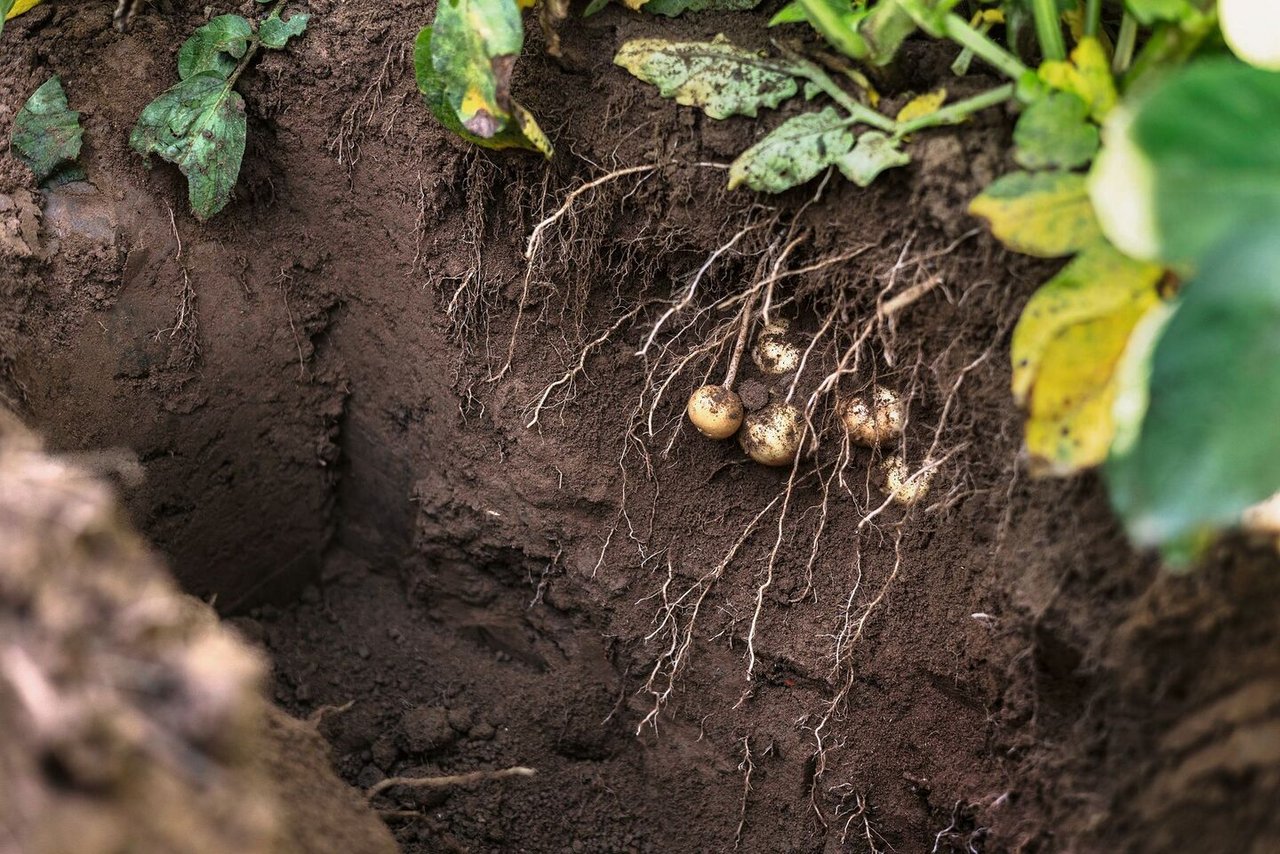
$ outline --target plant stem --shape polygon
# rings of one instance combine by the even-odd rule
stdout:
[[[1017,57],[997,44],[987,36],[978,31],[957,15],[949,13],[944,19],[943,34],[963,47],[973,51],[976,55],[1015,81],[1027,74],[1030,70]]]
[[[1151,72],[1170,68],[1186,61],[1217,28],[1217,13],[1210,0],[1201,0],[1201,7],[1204,11],[1198,19],[1180,24],[1166,24],[1157,29],[1143,47],[1134,61],[1124,80],[1125,86],[1129,87]]]
[[[1032,0],[1032,7],[1038,39],[1044,59],[1058,61],[1065,59],[1066,52],[1055,0]]]
[[[261,48],[261,41],[255,32],[244,55],[239,61],[236,67],[227,80],[226,86],[228,90],[233,88],[241,75]],[[269,13],[263,20],[279,14],[287,0],[276,0]]]
[[[1132,60],[1137,34],[1137,21],[1127,10],[1123,16],[1117,37],[1112,66],[1113,73],[1118,75],[1127,71]]]
[[[840,87],[821,68],[782,45],[776,45],[795,66],[798,73],[816,85],[826,94],[839,104],[850,116],[853,121],[863,123],[881,130],[891,132],[895,130],[896,124],[893,120],[860,103]]]
[[[980,110],[1003,103],[1013,97],[1016,85],[1009,83],[957,102],[933,112],[898,124],[894,135],[898,138],[925,128],[959,123]]]
[[[1084,15],[1083,33],[1085,37],[1096,37],[1099,31],[1101,12],[1101,0],[1086,0]]]

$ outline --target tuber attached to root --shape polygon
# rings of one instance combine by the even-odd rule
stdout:
[[[912,473],[901,455],[893,455],[882,462],[880,468],[884,481],[883,487],[885,492],[895,503],[907,507],[915,506],[928,495],[935,470],[928,462],[916,473]]]
[[[759,369],[768,376],[779,376],[794,372],[798,368],[801,358],[801,349],[788,337],[789,323],[784,320],[776,320],[766,325],[758,337],[752,351],[752,358]]]
[[[687,413],[690,420],[699,432],[712,439],[725,439],[734,435],[743,423],[744,410],[742,402],[738,395],[725,386],[715,385],[703,385],[690,396],[687,407]]]
[[[738,438],[742,448],[755,462],[771,466],[782,466],[791,464],[797,455],[801,440],[801,413],[794,405],[784,402],[774,402],[746,417]]]
[[[904,408],[898,395],[888,388],[877,386],[873,389],[870,405],[863,396],[848,397],[839,403],[839,415],[850,440],[856,444],[871,447],[877,447],[899,437],[902,433],[905,417]]]

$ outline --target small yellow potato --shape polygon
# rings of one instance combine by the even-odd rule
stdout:
[[[798,368],[801,357],[801,349],[796,345],[780,336],[761,336],[752,351],[753,361],[762,372],[768,375],[778,376],[794,372]]]
[[[914,475],[900,455],[894,455],[885,459],[880,466],[884,481],[884,491],[895,503],[907,507],[914,506],[925,498],[928,494],[936,469],[930,468],[927,462],[922,466],[922,470]]]
[[[733,436],[742,424],[744,411],[742,403],[738,395],[731,390],[719,385],[706,385],[696,390],[690,397],[687,406],[687,413],[690,420],[700,433],[710,438],[723,439]]]
[[[905,419],[904,408],[897,394],[889,388],[877,386],[873,389],[871,404],[861,396],[844,399],[839,405],[839,415],[851,440],[856,444],[872,447],[877,447],[900,436],[902,432]]]
[[[799,450],[801,435],[801,416],[799,410],[791,404],[775,402],[747,416],[738,438],[743,449],[752,460],[767,466],[785,466],[793,462]]]

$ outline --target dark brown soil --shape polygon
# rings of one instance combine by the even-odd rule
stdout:
[[[415,94],[408,47],[431,4],[308,2],[313,28],[290,52],[264,57],[244,79],[251,138],[235,202],[206,226],[186,214],[184,181],[167,165],[147,172],[126,142],[141,107],[172,81],[178,44],[202,19],[204,3],[147,15],[124,37],[109,30],[111,3],[50,1],[7,27],[0,57],[0,134],[31,90],[57,72],[84,121],[89,187],[39,194],[16,160],[0,155],[7,242],[0,243],[0,390],[61,450],[130,448],[147,472],[127,504],[190,591],[212,598],[274,657],[276,699],[296,713],[356,701],[323,727],[350,782],[529,765],[539,774],[427,794],[396,788],[377,799],[406,851],[730,851],[1026,851],[1273,851],[1280,847],[1280,646],[1276,629],[1280,576],[1274,556],[1231,545],[1196,574],[1175,578],[1126,548],[1095,480],[1031,482],[1018,464],[1019,423],[1006,391],[1009,324],[1048,268],[1002,252],[963,211],[976,189],[1007,167],[1008,118],[997,114],[914,142],[914,163],[864,192],[834,182],[807,208],[816,185],[774,200],[723,191],[718,168],[777,120],[712,122],[661,99],[608,63],[621,39],[648,34],[700,39],[721,31],[763,45],[757,19],[710,14],[655,20],[614,9],[565,28],[562,60],[547,58],[534,31],[515,88],[557,142],[556,161],[472,151],[437,128]],[[712,443],[682,429],[664,457],[687,392],[716,367],[691,371],[657,409],[656,438],[627,438],[645,377],[638,351],[667,298],[744,225],[764,223],[706,281],[708,303],[750,280],[760,251],[796,226],[795,269],[865,246],[864,254],[788,284],[808,296],[787,311],[801,332],[818,330],[833,292],[848,297],[850,328],[868,318],[894,272],[943,281],[871,340],[877,378],[911,394],[907,452],[943,456],[932,505],[862,520],[881,498],[867,485],[873,454],[854,452],[848,492],[833,489],[815,563],[807,569],[822,493],[810,479],[793,491],[786,524],[767,514],[707,594],[687,660],[659,717],[645,682],[673,638],[658,610],[710,570],[787,485],[787,472],[748,465],[734,442]],[[502,369],[526,278],[522,253],[531,229],[585,179],[645,163],[661,167],[606,184],[559,226],[532,276],[510,372]],[[916,47],[885,91],[896,99],[940,81],[951,55]],[[533,428],[534,403],[616,319],[636,312],[586,359],[587,374],[555,389]],[[749,676],[746,643],[760,585],[766,580]],[[767,400],[766,378],[748,375],[742,396]],[[866,613],[856,644],[835,638]]]

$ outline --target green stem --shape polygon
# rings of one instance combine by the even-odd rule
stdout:
[[[1056,0],[1032,0],[1032,7],[1038,39],[1044,59],[1058,61],[1065,59],[1066,53],[1057,9]]]
[[[948,14],[943,21],[943,34],[963,47],[971,50],[979,57],[1015,81],[1022,77],[1030,71],[1018,58],[972,27],[956,14]]]
[[[1118,75],[1126,72],[1131,63],[1136,42],[1137,28],[1137,21],[1127,10],[1123,16],[1117,37],[1112,66],[1113,73]]]
[[[1204,12],[1197,20],[1180,24],[1165,24],[1155,31],[1139,53],[1125,77],[1124,84],[1127,89],[1151,72],[1170,68],[1186,61],[1217,28],[1217,12],[1207,5]]]
[[[1009,83],[957,102],[925,115],[896,124],[895,136],[899,138],[925,128],[958,123],[965,120],[978,111],[1006,102],[1014,96],[1015,84]]]
[[[813,83],[847,112],[853,122],[865,124],[890,133],[896,130],[896,122],[857,101],[838,85],[817,65],[799,56],[782,45],[777,46],[795,66],[797,71],[805,78]]]
[[[255,34],[251,39],[248,48],[227,80],[226,86],[228,90],[234,87],[237,81],[261,48],[261,39]],[[276,0],[269,13],[263,20],[279,14],[287,0]]]
[[[1096,37],[1099,31],[1101,14],[1101,0],[1086,0],[1084,15],[1084,19],[1083,32],[1085,37]]]

